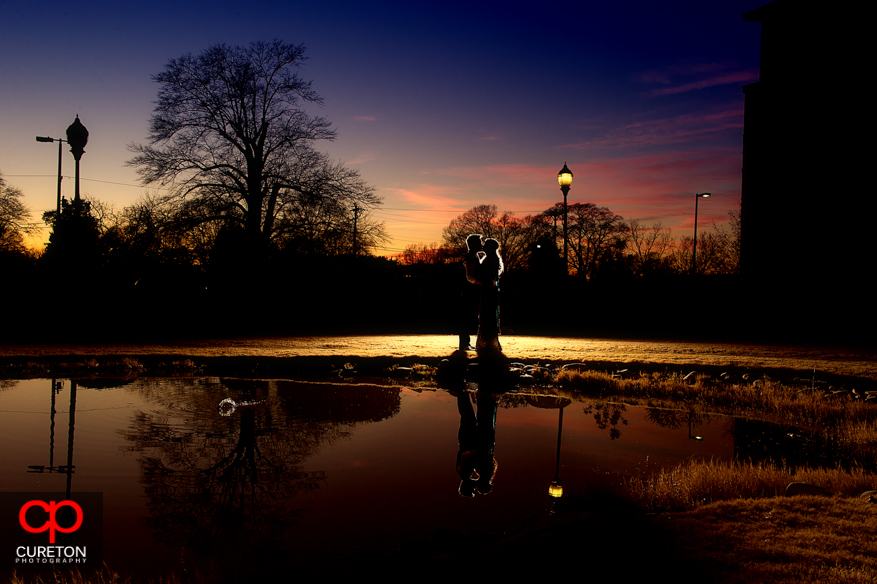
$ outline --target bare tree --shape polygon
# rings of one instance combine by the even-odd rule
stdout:
[[[664,227],[660,221],[649,226],[643,225],[638,219],[633,219],[628,222],[628,232],[627,249],[633,260],[634,268],[639,276],[651,273],[659,269],[669,257],[674,241],[669,227]]]
[[[568,239],[570,268],[582,277],[591,278],[596,272],[600,264],[606,262],[622,253],[626,243],[628,227],[621,216],[604,207],[598,207],[590,203],[577,203],[568,206]]]
[[[0,251],[25,252],[24,235],[36,233],[39,225],[31,221],[30,211],[25,205],[22,200],[24,196],[21,190],[6,183],[1,173],[0,176]]]
[[[694,268],[694,274],[732,274],[737,272],[739,263],[739,244],[737,244],[735,256],[735,247],[733,234],[730,229],[713,224],[713,231],[704,231],[698,234],[696,260],[697,264]],[[682,236],[678,249],[672,254],[671,261],[674,271],[681,273],[689,273],[692,269],[693,236]]]
[[[136,167],[144,184],[160,185],[171,190],[166,200],[181,206],[193,200],[201,207],[201,213],[189,215],[206,221],[221,220],[240,229],[251,251],[260,253],[277,238],[282,238],[300,227],[296,222],[302,200],[325,199],[342,208],[373,207],[381,201],[355,171],[333,162],[314,148],[317,141],[334,139],[335,133],[326,118],[307,114],[305,104],[321,105],[323,99],[297,74],[305,59],[303,46],[272,42],[255,42],[246,47],[213,45],[196,57],[189,54],[168,61],[164,71],[153,77],[160,87],[148,137],[149,145],[133,144],[128,147],[136,154],[128,163]]]

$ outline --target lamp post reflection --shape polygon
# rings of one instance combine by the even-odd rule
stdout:
[[[553,514],[555,511],[555,504],[563,495],[563,488],[560,476],[560,459],[562,438],[563,418],[564,408],[572,403],[570,399],[557,397],[553,399],[546,397],[531,400],[531,404],[537,407],[544,408],[557,408],[559,412],[558,415],[558,428],[556,445],[555,472],[548,489],[548,493],[552,501],[549,513]]]
[[[702,420],[700,416],[695,416],[694,410],[689,410],[688,415],[688,438],[698,441],[702,441],[704,437],[697,435],[692,436],[692,424],[695,417],[697,418],[696,423],[698,426],[701,424]]]
[[[564,408],[562,405],[559,409],[558,428],[557,441],[555,474],[549,487],[549,495],[552,499],[552,504],[550,513],[554,513],[554,505],[557,499],[562,498],[563,492],[562,483],[559,474],[560,458],[562,434],[563,413]]]
[[[74,471],[73,456],[75,421],[75,415],[77,384],[75,380],[71,380],[70,399],[68,418],[67,465],[54,466],[54,446],[56,402],[55,396],[64,385],[53,378],[51,384],[50,434],[49,465],[29,465],[27,473],[61,473],[66,474],[66,496],[70,497],[72,486],[72,475]]]

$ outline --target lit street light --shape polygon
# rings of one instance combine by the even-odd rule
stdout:
[[[567,166],[565,161],[563,168],[558,172],[558,182],[564,197],[563,220],[563,242],[564,268],[568,273],[568,252],[567,241],[568,237],[567,224],[567,199],[573,176],[573,174]]]
[[[51,143],[56,141],[59,143],[58,158],[58,175],[57,194],[56,213],[60,214],[61,196],[62,168],[62,143],[67,141],[62,139],[40,136],[36,136],[36,141],[40,142]]]
[[[696,259],[697,237],[697,226],[698,206],[699,198],[707,198],[711,196],[711,193],[703,193],[695,195],[696,199],[695,211],[694,232],[694,239],[691,271],[692,275],[696,274]]]

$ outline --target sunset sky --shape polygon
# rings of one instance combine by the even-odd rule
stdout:
[[[411,243],[441,242],[441,230],[454,217],[477,204],[492,204],[521,216],[541,212],[562,199],[555,177],[565,161],[575,176],[568,200],[602,205],[626,218],[670,225],[677,235],[691,234],[695,192],[711,192],[713,197],[700,203],[698,227],[727,222],[728,211],[739,209],[742,153],[743,85],[757,80],[760,25],[743,21],[742,14],[767,2],[758,0],[573,2],[375,1],[196,2],[156,0],[146,3],[45,1],[32,4],[0,0],[0,170],[8,183],[21,189],[35,217],[56,205],[57,144],[36,143],[35,136],[61,137],[77,114],[91,134],[81,165],[82,193],[122,208],[145,195],[134,169],[125,165],[128,143],[144,142],[158,86],[150,80],[172,58],[199,53],[213,43],[240,45],[276,38],[306,46],[309,59],[301,73],[326,102],[313,112],[333,121],[339,138],[318,147],[358,171],[385,201],[372,218],[384,222],[393,241],[378,253],[393,254]],[[65,145],[63,175],[73,175],[74,162]],[[64,178],[63,195],[72,199],[74,180]]]

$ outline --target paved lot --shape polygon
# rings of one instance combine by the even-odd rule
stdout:
[[[877,380],[877,353],[876,349],[720,343],[520,336],[502,336],[503,351],[510,359],[525,361],[643,363],[675,365],[695,365],[787,369],[863,377]],[[290,357],[325,356],[424,358],[446,357],[456,348],[457,338],[449,335],[381,335],[373,336],[292,337],[221,340],[176,341],[165,344],[84,345],[0,345],[0,358],[57,358],[67,356],[103,356],[174,355],[196,357]]]

